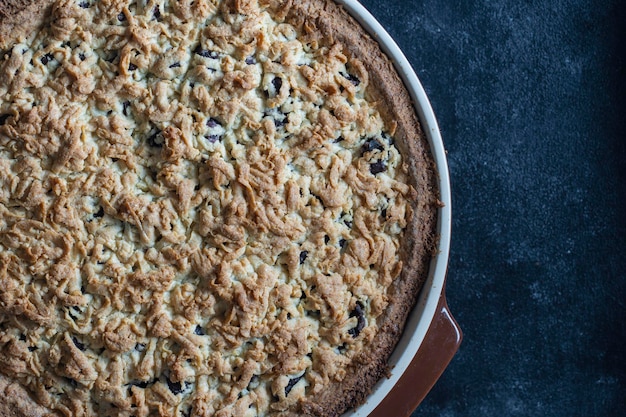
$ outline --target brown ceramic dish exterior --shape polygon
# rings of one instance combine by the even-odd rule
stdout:
[[[462,341],[462,331],[454,318],[450,313],[444,291],[440,298],[436,314],[423,342],[409,366],[391,391],[369,416],[374,417],[386,417],[390,416],[405,417],[411,415],[435,384],[457,351]]]

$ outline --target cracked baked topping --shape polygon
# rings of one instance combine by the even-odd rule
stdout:
[[[436,197],[433,167],[407,96],[393,70],[375,45],[340,7],[329,1],[218,0],[62,0],[0,8],[5,27],[0,36],[3,57],[0,67],[0,349],[0,388],[10,401],[0,407],[2,415],[125,416],[211,416],[334,415],[361,401],[381,374],[425,274],[433,247]]]

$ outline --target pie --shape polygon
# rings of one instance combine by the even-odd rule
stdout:
[[[409,96],[394,68],[376,44],[344,9],[331,0],[46,0],[36,1],[4,0],[0,1],[0,389],[0,416],[335,416],[364,401],[374,384],[388,372],[387,360],[403,330],[403,324],[427,275],[435,249],[438,197],[436,169]]]

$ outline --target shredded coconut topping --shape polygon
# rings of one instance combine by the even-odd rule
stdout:
[[[345,376],[345,367],[369,345],[377,331],[376,319],[387,308],[387,290],[402,268],[398,252],[402,232],[411,215],[406,170],[393,139],[393,123],[384,121],[367,95],[368,75],[362,63],[339,44],[325,44],[309,40],[305,29],[284,21],[284,3],[269,0],[191,1],[58,0],[43,29],[4,52],[0,70],[0,372],[28,387],[40,404],[66,416],[260,416],[277,414]]]

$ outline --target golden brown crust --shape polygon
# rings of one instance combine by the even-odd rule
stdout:
[[[37,28],[43,23],[46,13],[49,12],[49,7],[54,0],[39,0],[35,1],[25,0],[0,0],[0,51],[7,49],[10,45],[19,40],[30,35]]]
[[[197,233],[219,249],[193,247],[195,242],[179,242],[174,229],[166,239],[175,244],[146,259],[161,266],[158,270],[128,273],[118,269],[105,272],[125,283],[111,299],[114,306],[142,305],[151,292],[154,300],[143,321],[115,320],[99,323],[99,342],[103,349],[122,358],[143,340],[171,339],[186,355],[168,357],[169,372],[147,390],[147,397],[130,382],[129,392],[146,407],[164,402],[164,409],[175,407],[180,399],[171,393],[173,384],[181,385],[189,373],[183,360],[202,358],[201,338],[186,333],[199,311],[217,311],[216,300],[185,300],[186,286],[164,295],[179,275],[191,271],[209,284],[209,291],[233,304],[231,317],[210,319],[221,333],[220,346],[241,342],[253,332],[274,332],[267,344],[279,359],[270,392],[274,393],[273,415],[337,415],[364,400],[374,383],[387,373],[386,360],[401,335],[403,324],[427,273],[435,242],[436,204],[436,172],[407,93],[387,58],[347,13],[333,2],[317,0],[299,2],[266,0],[259,3],[274,10],[275,17],[295,27],[312,46],[323,45],[323,57],[336,67],[349,62],[351,74],[328,81],[304,65],[299,70],[314,88],[299,87],[310,97],[322,97],[317,88],[334,97],[331,111],[314,113],[322,129],[307,135],[297,131],[294,151],[285,155],[259,147],[249,154],[246,164],[232,164],[214,155],[206,159],[204,175],[214,189],[223,191],[232,184],[242,192],[224,210],[225,217],[220,221],[209,211],[198,211]],[[199,206],[193,183],[177,161],[200,161],[200,156],[168,95],[185,53],[176,53],[146,64],[130,48],[121,50],[118,78],[111,83],[112,95],[88,78],[77,76],[87,68],[74,58],[80,69],[67,68],[67,75],[75,78],[68,88],[79,101],[91,93],[106,108],[115,109],[115,93],[125,87],[129,98],[144,99],[131,109],[134,113],[147,109],[150,120],[158,124],[179,116],[173,125],[164,125],[157,142],[163,162],[156,174],[157,193],[169,192],[174,197],[169,205],[155,204],[128,191],[134,177],[116,177],[115,172],[106,169],[79,187],[96,186],[104,213],[138,229],[138,243],[148,244],[177,218]],[[409,220],[398,261],[393,239],[373,239],[367,228],[379,223],[372,215],[354,215],[354,234],[332,225],[328,216],[312,224],[319,233],[308,238],[324,247],[324,229],[344,250],[340,237],[349,237],[342,265],[338,248],[326,249],[327,259],[313,247],[321,272],[303,278],[311,288],[301,290],[283,282],[270,266],[257,267],[252,281],[245,280],[245,266],[232,261],[241,254],[248,234],[257,229],[272,236],[265,247],[249,249],[264,259],[284,258],[287,275],[299,277],[298,258],[303,254],[294,245],[283,255],[280,249],[307,236],[303,227],[292,217],[283,218],[278,212],[304,212],[301,193],[315,190],[324,212],[337,214],[346,203],[346,184],[352,186],[370,209],[374,208],[376,193],[383,189],[397,199],[384,217]],[[362,114],[356,116],[339,98],[339,88],[346,88],[354,101],[356,96],[351,76],[367,86],[369,102],[376,102],[385,126],[402,152],[411,187],[396,182],[384,183],[367,174],[369,163],[361,154],[360,169],[345,169],[346,160],[331,156],[326,180],[305,185],[292,179],[282,183],[275,172],[283,172],[288,158],[327,140],[341,127],[357,121],[367,126]],[[359,271],[368,266],[368,259],[375,261],[378,284],[388,287],[387,293],[371,296],[367,317],[375,317],[359,337],[359,330],[350,338],[336,329],[325,335],[332,344],[311,349],[307,326],[274,324],[262,328],[248,321],[265,311],[270,297],[285,317],[303,312],[294,308],[291,301],[306,290],[308,308],[322,310],[323,319],[346,326],[357,321],[355,311],[365,307],[355,304],[356,295],[340,291],[351,278],[348,263]],[[80,387],[80,396],[93,387],[118,408],[129,407],[130,396],[116,391],[115,382],[125,377],[121,360],[109,360],[104,381],[91,352],[67,332],[62,333],[46,353],[47,366],[58,376]],[[28,117],[44,122],[52,135],[44,144],[29,132],[21,132],[28,148],[50,158],[50,172],[61,175],[94,161],[93,149],[82,149],[86,127],[69,123],[80,116],[80,108],[63,120],[48,120],[33,110]],[[234,121],[233,93],[241,94],[258,89],[261,82],[247,66],[228,68],[220,91],[192,87],[190,100],[206,114],[213,110],[229,125]],[[86,298],[75,290],[78,281],[66,278],[77,273],[68,258],[68,236],[50,234],[49,258],[59,262],[45,275],[50,285],[62,285],[53,296],[67,307],[86,305]],[[56,194],[64,186],[62,182],[30,185],[20,197],[26,208],[68,231],[83,228],[69,200],[58,200],[53,207],[37,208],[46,187]],[[99,116],[92,119],[96,134],[108,142],[101,150],[107,158],[120,159],[132,170],[143,157],[123,149],[130,143],[124,118]],[[236,405],[225,414],[249,407],[250,399],[235,400],[258,370],[258,363],[249,356],[233,370],[221,358],[210,363],[240,379],[226,399]],[[40,324],[51,321],[55,310],[35,301],[19,302],[9,290],[4,296],[5,313],[26,314],[31,321]],[[32,220],[12,224],[12,231],[1,239],[4,245],[21,251],[29,242],[19,241],[25,234],[44,233],[43,223]],[[296,403],[286,392],[302,375],[290,380],[286,375],[298,375],[309,362],[315,362],[305,380],[316,392]],[[132,78],[132,66],[149,69],[161,79],[149,92],[151,103],[139,86],[120,82]],[[212,24],[204,32],[219,50],[227,50],[234,36],[227,27]],[[64,6],[55,8],[55,36],[64,36],[77,26],[70,16],[66,19]],[[284,80],[280,86],[272,81],[267,100],[270,111],[291,93]],[[254,15],[258,10],[252,1],[224,1],[220,10]],[[29,415],[33,402],[23,395],[6,407],[15,415]],[[9,43],[6,30],[0,39],[8,45],[28,33],[20,18],[10,18],[15,35]],[[132,372],[139,381],[153,380],[155,366],[144,361]],[[266,118],[250,125],[274,139],[279,124]],[[138,27],[132,36],[144,53],[151,48],[148,32]],[[264,64],[267,72],[287,71],[295,58],[286,52],[280,65]],[[185,316],[175,321],[165,309],[170,296],[185,304],[176,312]],[[25,345],[9,337],[1,343],[23,357],[28,357]],[[227,293],[223,287],[231,274],[240,274],[243,285],[233,287],[234,293]],[[97,280],[92,270],[87,270],[91,292],[110,290]],[[30,7],[25,14],[34,23],[39,22],[45,7]],[[107,13],[132,19],[128,10],[116,2]],[[351,356],[340,357],[330,349],[343,343]],[[243,27],[236,42],[254,34],[254,26]],[[12,376],[22,372],[22,363],[13,361],[8,368]],[[206,393],[193,404],[199,414],[210,394]],[[16,2],[0,12],[13,17],[21,2]],[[70,413],[69,404],[47,399],[47,403]],[[191,18],[190,10],[175,9],[177,18]],[[285,202],[274,203],[279,182]],[[3,269],[14,264],[9,254],[2,261]],[[75,396],[71,405],[73,412],[82,411]],[[196,79],[209,80],[212,75],[198,72]],[[378,145],[391,155],[395,145]],[[289,40],[289,26],[278,29]],[[104,252],[102,245],[82,251]],[[30,81],[16,76],[15,86]],[[248,48],[244,46],[233,54],[245,54]],[[223,257],[219,248],[236,255]],[[223,131],[210,130],[209,135],[223,135]],[[409,209],[404,208],[404,197],[412,204]],[[305,392],[301,383],[293,392]],[[25,65],[14,55],[15,65]],[[203,13],[214,13],[210,5]],[[153,354],[154,343],[147,348]]]

